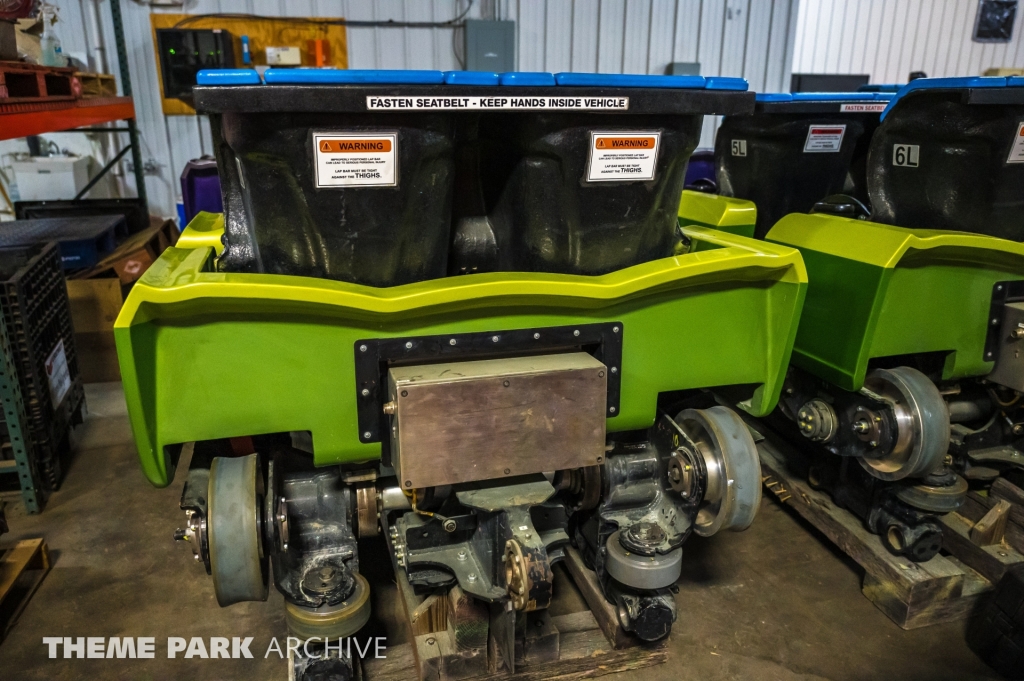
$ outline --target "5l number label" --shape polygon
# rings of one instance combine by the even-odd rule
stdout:
[[[913,167],[915,168],[919,166],[919,145],[910,145],[894,144],[893,151],[893,165],[903,167]]]
[[[731,156],[746,157],[747,155],[747,140],[731,140]]]

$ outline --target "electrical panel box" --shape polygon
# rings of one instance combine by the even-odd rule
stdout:
[[[516,71],[515,44],[515,21],[466,20],[465,25],[465,69],[471,71],[482,71],[502,73]]]
[[[204,69],[230,68],[235,67],[233,39],[231,33],[218,29],[170,29],[156,29],[164,97],[190,100],[197,73]]]

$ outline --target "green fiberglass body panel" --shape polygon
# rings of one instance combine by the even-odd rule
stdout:
[[[679,224],[684,227],[691,225],[711,228],[737,235],[752,238],[754,234],[757,213],[755,204],[747,200],[686,190],[682,194],[678,214]]]
[[[662,391],[732,385],[757,385],[744,407],[756,415],[767,413],[775,405],[791,350],[807,278],[797,250],[700,228],[687,228],[687,236],[718,248],[659,260],[596,277],[534,273],[490,273],[447,278],[388,288],[376,288],[306,277],[215,272],[213,247],[169,248],[134,286],[114,327],[130,417],[144,472],[152,483],[162,487],[173,479],[174,452],[184,442],[274,432],[311,431],[318,466],[379,459],[380,443],[360,443],[356,414],[355,341],[366,339],[496,331],[612,321],[623,323],[620,413],[607,421],[609,432],[643,428],[655,422],[657,396]]]
[[[788,214],[767,233],[767,240],[799,248],[804,258],[810,281],[793,354],[793,363],[849,391],[862,388],[870,359],[933,352],[946,353],[943,379],[984,376],[991,372],[994,362],[985,360],[984,349],[991,300],[995,282],[1024,279],[1024,244],[991,237],[958,232],[902,228],[860,220],[817,214]]]

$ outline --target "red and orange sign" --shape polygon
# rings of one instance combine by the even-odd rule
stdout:
[[[600,136],[595,138],[595,148],[602,150],[609,150],[648,149],[654,149],[657,141],[655,137],[606,137]]]
[[[362,139],[349,138],[345,139],[319,139],[319,151],[323,153],[386,153],[392,150],[392,140],[385,138],[374,138]]]

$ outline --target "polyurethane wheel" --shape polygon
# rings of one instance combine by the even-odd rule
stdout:
[[[335,606],[327,606],[315,609],[299,606],[286,601],[286,621],[289,631],[297,637],[303,640],[319,637],[332,639],[352,636],[360,630],[368,621],[371,611],[369,595],[370,589],[366,578],[356,572],[355,577],[355,587],[351,595],[343,602]]]
[[[878,479],[889,481],[925,476],[941,466],[948,450],[950,434],[950,423],[948,409],[936,385],[920,371],[909,367],[899,367],[892,369],[875,369],[865,379],[865,387],[887,400],[891,405],[897,421],[897,440],[891,451],[880,457],[857,457],[865,470]]]
[[[753,439],[743,420],[732,410],[722,406],[714,406],[704,410],[688,409],[680,413],[674,420],[695,445],[705,464],[707,479],[707,488],[694,524],[694,532],[701,536],[710,536],[723,529],[744,530],[752,523],[760,504],[761,496],[760,464]]]
[[[242,457],[215,457],[211,465],[208,491],[208,510],[207,527],[211,572],[218,601],[221,607],[244,601],[262,601],[267,599],[269,578],[268,555],[263,548],[261,513],[263,509],[264,485],[258,454],[253,454]]]

